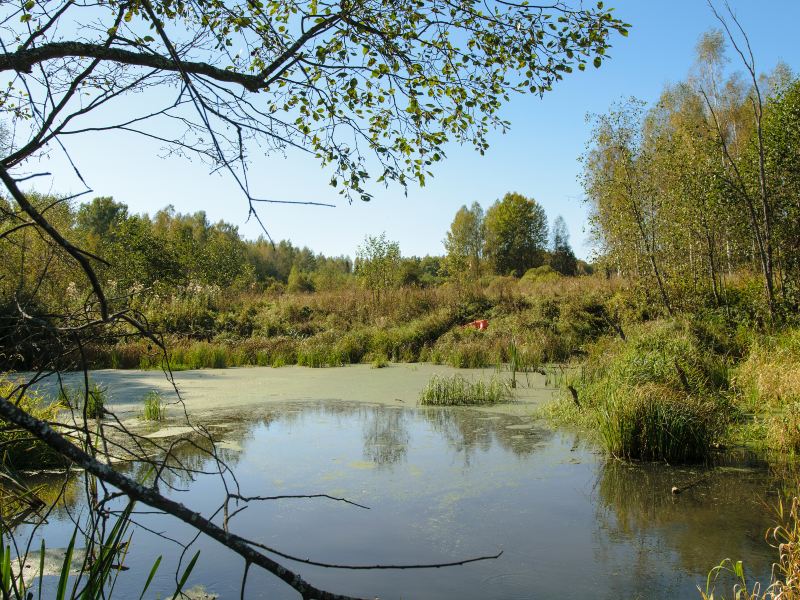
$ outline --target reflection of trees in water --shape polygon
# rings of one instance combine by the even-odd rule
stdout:
[[[487,452],[495,443],[505,450],[522,457],[532,454],[540,443],[551,435],[550,431],[530,426],[517,418],[503,415],[491,415],[478,411],[460,408],[423,408],[418,411],[431,425],[434,431],[440,434],[455,451],[464,454],[465,464],[469,464],[472,454],[477,451]]]
[[[17,483],[11,479],[0,478],[0,519],[4,528],[14,529],[18,525],[24,523],[35,523],[52,507],[51,515],[57,518],[65,518],[67,510],[74,507],[81,496],[81,476],[73,471],[70,475],[42,474],[17,478]]]
[[[290,425],[302,425],[306,419],[322,417],[348,420],[356,417],[362,422],[363,458],[381,466],[387,466],[403,461],[407,455],[410,438],[409,430],[411,413],[405,408],[337,401],[310,403],[306,401],[301,403],[290,403],[269,412],[268,419]],[[552,434],[549,430],[533,427],[528,428],[530,423],[514,416],[493,414],[462,408],[418,408],[416,414],[422,417],[457,453],[463,453],[467,464],[475,451],[489,451],[493,443],[518,456],[529,456],[541,442]]]
[[[407,427],[407,414],[406,410],[384,407],[368,408],[363,427],[363,451],[364,459],[375,463],[380,467],[393,465],[405,459],[407,453],[410,436]]]
[[[763,536],[770,525],[770,513],[768,505],[779,482],[763,470],[730,467],[704,468],[679,468],[658,464],[633,464],[607,460],[600,468],[596,489],[598,505],[597,517],[600,528],[600,554],[609,554],[608,537],[639,540],[651,536],[657,538],[659,544],[676,553],[681,567],[688,572],[702,576],[726,557],[743,560],[750,573],[756,574],[769,573],[772,553]],[[633,570],[654,573],[658,558],[647,552],[638,554]],[[695,481],[699,482],[680,495],[672,495],[672,485],[684,486]]]
[[[343,401],[329,402],[322,401],[315,403],[289,404],[270,414],[270,417],[287,425],[302,425],[306,420],[320,417],[331,418],[342,421],[351,420],[355,417],[362,422],[363,458],[380,466],[388,466],[403,460],[407,453],[410,436],[407,425],[408,414],[405,409],[382,406],[373,406]]]

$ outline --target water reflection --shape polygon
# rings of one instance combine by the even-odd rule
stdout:
[[[17,482],[10,478],[0,478],[0,520],[4,529],[12,530],[24,523],[38,522],[50,508],[53,519],[66,519],[70,510],[75,508],[82,494],[81,477],[76,472],[65,475],[47,474],[39,474],[22,478]]]
[[[408,415],[406,411],[399,409],[383,407],[368,408],[363,417],[363,452],[364,460],[375,463],[378,467],[386,467],[405,460],[408,450],[410,435],[407,427]]]
[[[495,444],[519,457],[525,457],[531,455],[539,445],[552,436],[552,432],[533,422],[529,419],[495,414],[489,414],[475,410],[459,408],[423,408],[418,411],[428,422],[436,433],[442,436],[451,448],[463,456],[465,465],[469,466],[473,455],[477,451],[488,452]]]
[[[703,574],[726,557],[737,559],[748,557],[747,569],[757,573],[768,572],[774,555],[765,542],[765,516],[771,511],[770,498],[776,504],[780,482],[763,469],[746,465],[705,468],[680,468],[657,464],[630,464],[609,460],[599,466],[597,485],[597,518],[600,528],[612,544],[625,540],[637,543],[659,543],[672,550],[677,557],[681,568],[691,573]],[[680,494],[671,494],[672,486],[691,486]],[[652,571],[653,565],[647,565],[642,571]]]
[[[403,408],[342,402],[307,402],[265,406],[248,414],[219,415],[207,425],[218,444],[217,455],[233,468],[246,494],[328,493],[368,504],[373,510],[361,511],[330,502],[290,502],[254,504],[231,522],[235,531],[292,552],[338,562],[418,562],[454,560],[504,549],[503,559],[450,571],[353,573],[310,569],[304,574],[323,587],[364,597],[483,598],[692,598],[709,569],[725,557],[744,560],[749,572],[768,575],[774,552],[762,538],[772,516],[764,500],[771,501],[783,478],[750,457],[735,457],[710,469],[607,462],[570,436],[549,431],[531,418],[489,413],[467,408]],[[217,508],[222,491],[219,477],[205,476],[218,468],[209,446],[198,437],[191,443],[178,443],[164,473],[166,493],[207,515]],[[190,584],[205,584],[222,597],[238,597],[241,562],[202,537],[197,543],[202,555]],[[165,554],[163,572],[154,583],[154,594],[170,590],[175,567],[161,540],[140,532],[126,562],[131,568],[121,583],[146,572],[154,555]],[[192,531],[167,519],[142,512],[137,521],[177,539],[191,539]],[[248,593],[247,598],[291,598],[281,584],[264,577]],[[83,481],[76,477],[69,506],[81,505]],[[675,497],[670,487],[695,482],[691,489]],[[130,474],[143,477],[147,465],[129,465]],[[69,518],[61,512],[52,521]]]

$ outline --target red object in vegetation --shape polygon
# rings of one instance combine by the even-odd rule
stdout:
[[[487,329],[489,324],[488,320],[482,319],[484,320],[476,320],[463,326],[466,327],[471,327],[482,331]]]

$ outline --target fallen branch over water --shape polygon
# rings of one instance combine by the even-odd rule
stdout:
[[[318,562],[289,555],[229,532],[184,505],[161,495],[156,489],[144,486],[97,460],[59,434],[47,423],[34,417],[16,406],[5,397],[0,397],[0,417],[28,431],[62,456],[94,475],[100,480],[117,488],[131,499],[171,515],[219,542],[245,559],[246,565],[254,564],[273,574],[301,594],[303,600],[357,600],[352,597],[336,594],[315,588],[294,572],[255,549],[259,548],[276,555],[301,563],[331,568],[364,570],[389,569],[428,569],[462,565],[478,561],[495,559],[502,555],[502,551],[490,556],[484,556],[446,563],[407,565],[339,565]]]

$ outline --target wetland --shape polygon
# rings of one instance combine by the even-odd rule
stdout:
[[[368,509],[326,499],[288,499],[253,503],[230,520],[230,529],[291,554],[337,564],[415,564],[448,562],[503,552],[497,559],[443,569],[352,571],[295,564],[296,570],[315,584],[355,596],[389,598],[690,598],[705,581],[709,568],[728,557],[744,560],[751,577],[768,583],[774,554],[763,535],[774,520],[773,506],[783,486],[780,471],[745,451],[715,455],[708,465],[675,467],[660,463],[623,462],[606,458],[578,432],[553,428],[536,412],[555,392],[538,373],[522,379],[514,402],[488,407],[419,407],[415,399],[430,377],[456,371],[442,366],[394,364],[379,370],[363,365],[332,369],[284,368],[248,368],[178,373],[175,379],[192,422],[205,426],[217,443],[219,455],[234,471],[243,496],[326,494],[362,505]],[[163,440],[188,435],[163,373],[151,371],[99,371],[91,376],[106,387],[114,413],[144,434]],[[190,527],[143,507],[134,513],[134,537],[115,591],[117,598],[137,598],[155,556],[164,554],[164,562],[149,590],[157,597],[172,594],[180,549],[166,539],[188,542],[196,535]],[[238,597],[242,580],[241,558],[202,536],[193,545],[201,554],[188,583],[196,597]],[[195,472],[168,479],[167,495],[205,514],[214,514],[225,494],[218,475],[212,474],[214,458],[184,445],[177,455]],[[33,537],[33,549],[43,536],[53,550],[67,546],[86,492],[77,475],[59,506]],[[137,399],[152,389],[164,392],[168,418],[160,424],[136,423]],[[294,592],[276,579],[254,571],[247,580],[247,598],[294,598]],[[494,369],[457,372],[474,379],[496,376]],[[58,580],[55,574],[45,578],[45,590],[53,590]],[[32,532],[24,524],[15,533],[22,541]],[[680,496],[669,493],[674,485],[689,486]]]

